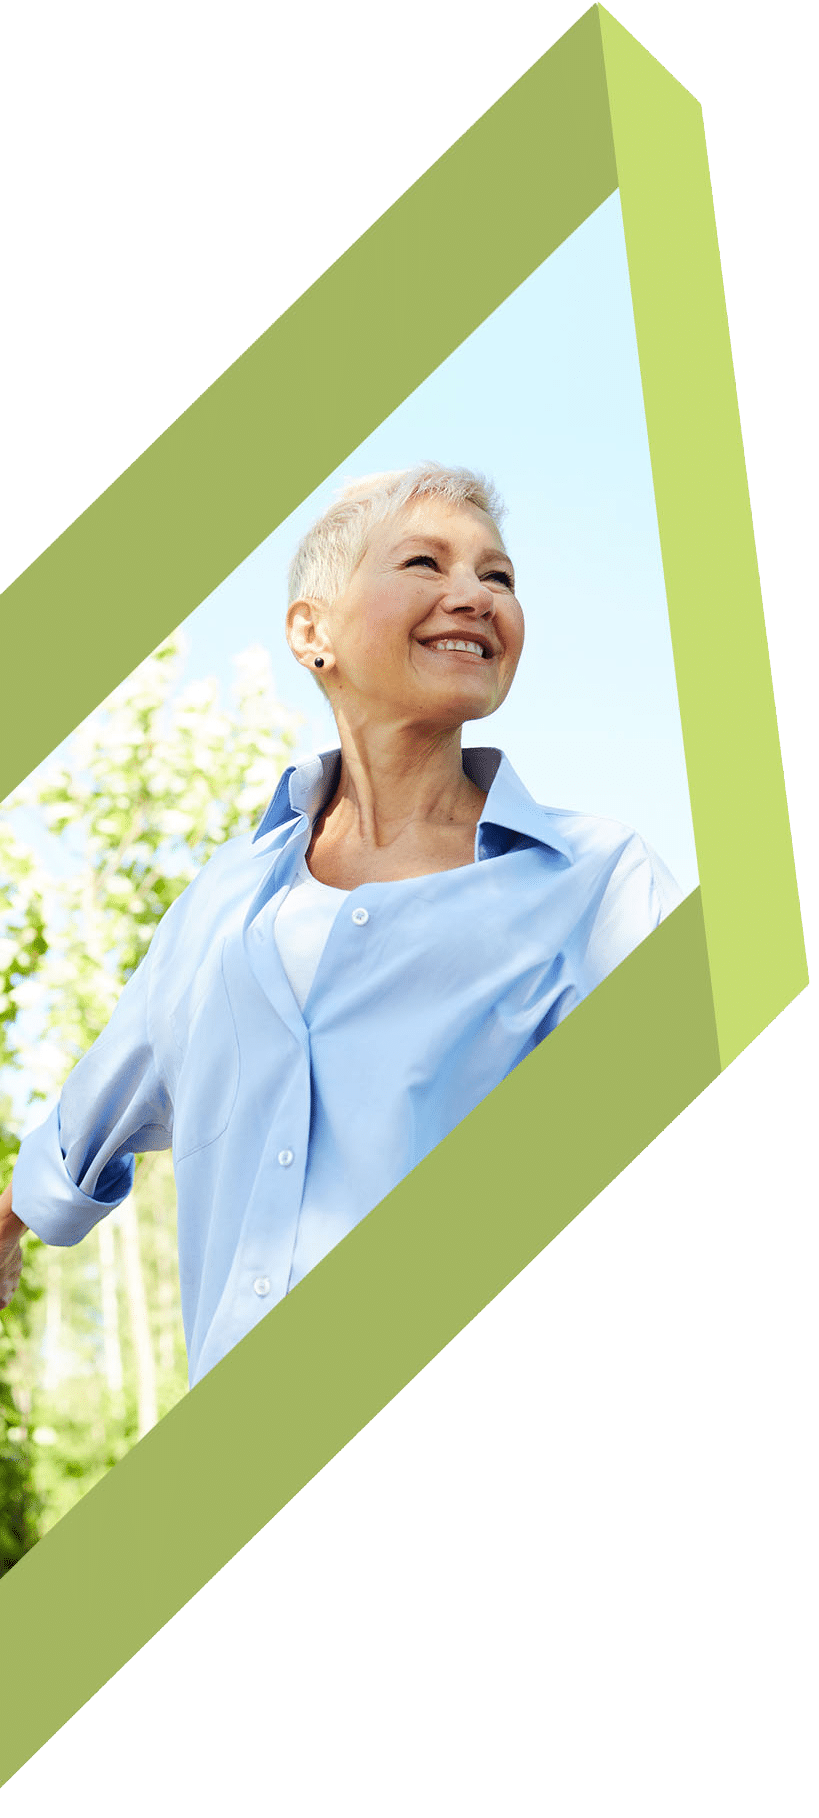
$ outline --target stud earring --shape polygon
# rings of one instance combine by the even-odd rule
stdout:
[[[314,659],[314,667],[320,668],[324,666],[324,658],[319,656]]]

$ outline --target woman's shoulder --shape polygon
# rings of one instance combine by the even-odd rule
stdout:
[[[650,849],[642,836],[630,825],[615,818],[538,803],[546,838],[551,831],[569,850],[570,856],[579,860],[598,853],[603,860],[632,847],[636,855],[640,851],[647,853]]]
[[[632,826],[615,818],[541,802],[530,792],[502,751],[488,748],[469,751],[469,771],[476,781],[481,773],[488,792],[485,813],[487,818],[523,835],[536,838],[560,851],[567,860],[578,861],[597,855],[604,861],[630,847],[647,849],[641,837]]]
[[[630,825],[614,818],[543,806],[544,836],[548,842],[550,831],[559,849],[584,871],[604,878],[613,890],[642,874],[648,887],[655,893],[667,912],[682,900],[681,892],[673,875],[657,851],[642,834]]]

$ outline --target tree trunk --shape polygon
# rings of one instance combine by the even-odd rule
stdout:
[[[111,1395],[121,1396],[123,1388],[123,1370],[119,1326],[119,1314],[114,1233],[109,1219],[105,1218],[96,1225],[99,1246],[103,1327],[103,1360],[106,1382]]]
[[[43,1384],[45,1391],[53,1391],[58,1387],[64,1373],[62,1356],[62,1260],[58,1248],[48,1247],[46,1251],[46,1298],[44,1343],[45,1353]]]
[[[178,1293],[175,1252],[169,1249],[166,1239],[166,1233],[161,1231],[162,1246],[159,1255],[159,1281],[158,1294],[161,1322],[159,1338],[160,1369],[165,1377],[170,1377],[175,1367],[177,1308]]]
[[[130,1196],[121,1207],[120,1228],[122,1237],[125,1285],[135,1356],[137,1398],[138,1437],[143,1437],[157,1422],[156,1374],[140,1250],[137,1217],[133,1200]]]

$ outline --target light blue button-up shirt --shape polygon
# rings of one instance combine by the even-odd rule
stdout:
[[[406,880],[361,884],[341,902],[301,1012],[278,955],[273,922],[309,844],[313,822],[336,788],[341,754],[334,750],[286,770],[257,832],[227,841],[167,912],[103,1033],[75,1068],[49,1118],[23,1141],[14,1175],[14,1211],[47,1243],[73,1244],[129,1193],[136,1153],[172,1146],[177,1190],[181,1297],[192,1384],[205,1373],[340,1240],[651,931],[681,898],[673,878],[639,836],[619,823],[538,806],[499,751],[474,748],[463,753],[464,770],[488,796],[476,832],[473,864]]]

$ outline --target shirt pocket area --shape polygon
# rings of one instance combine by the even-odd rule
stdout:
[[[222,942],[216,955],[201,966],[193,986],[171,1013],[171,1027],[180,1063],[173,1098],[173,1155],[175,1163],[215,1142],[225,1132],[234,1108],[239,1085],[240,1055],[237,1031],[224,977]]]

